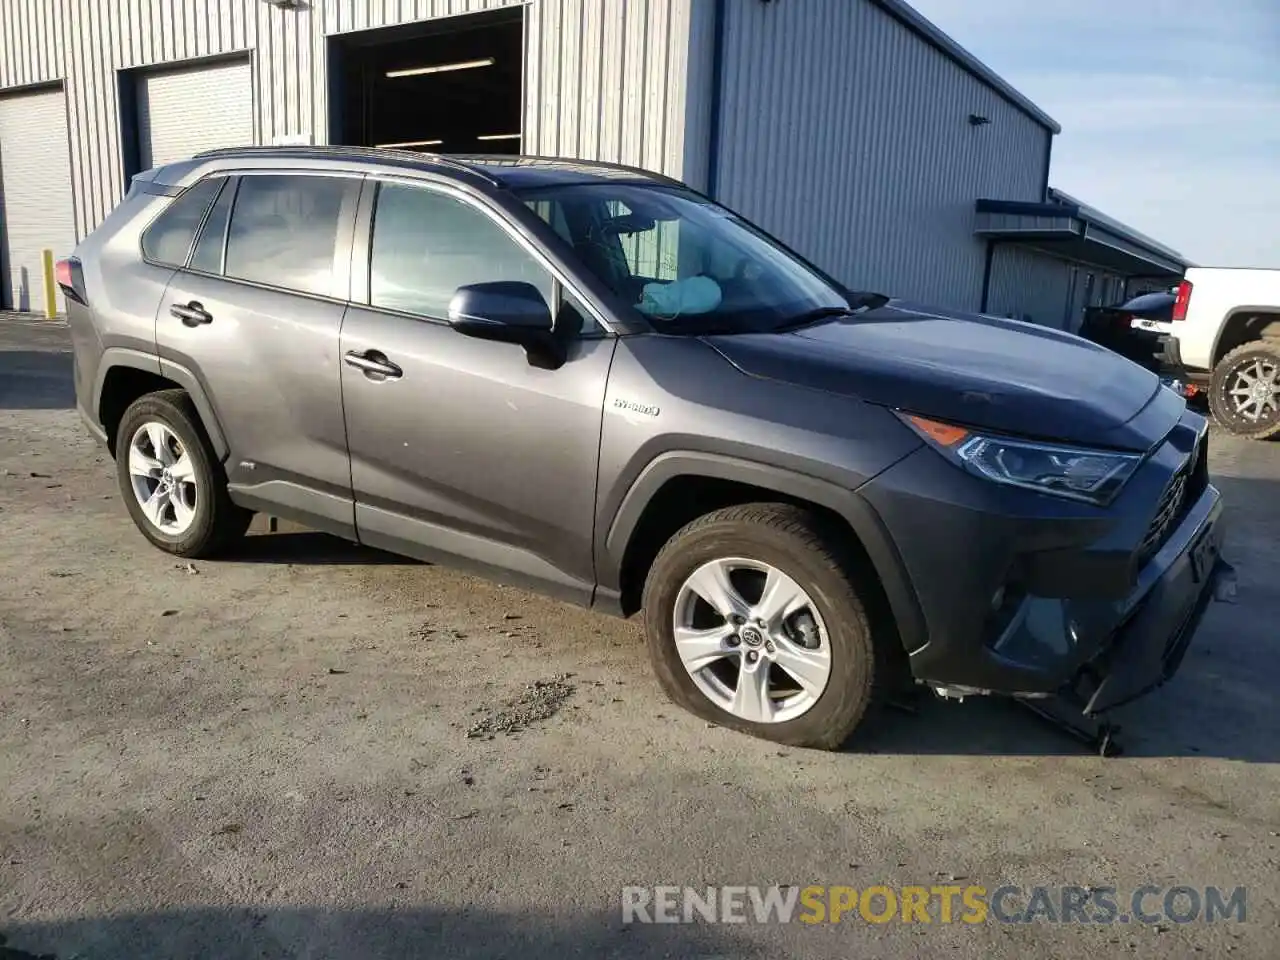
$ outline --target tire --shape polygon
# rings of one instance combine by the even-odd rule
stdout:
[[[1272,409],[1258,419],[1252,419],[1237,409],[1237,399],[1230,391],[1244,387],[1240,377],[1248,376],[1254,365],[1261,364],[1264,371],[1273,366],[1280,373],[1280,341],[1265,339],[1244,344],[1225,355],[1213,369],[1208,392],[1209,407],[1214,420],[1230,433],[1244,438],[1260,440],[1280,435],[1280,409]]]
[[[227,492],[225,475],[200,424],[199,417],[188,395],[183,390],[168,390],[142,396],[126,410],[118,428],[115,447],[118,481],[127,509],[139,529],[157,548],[188,559],[213,556],[244,534],[254,514],[232,503]],[[169,466],[178,467],[184,453],[190,465],[179,468],[185,476],[189,470],[191,487],[183,486],[182,502],[194,504],[184,514],[185,524],[176,523],[168,530],[151,519],[142,505],[136,483],[153,490],[164,480],[140,479],[133,471],[147,463],[149,453],[152,460],[169,461]],[[150,442],[156,423],[168,431],[167,455],[155,455],[155,444]],[[171,498],[165,515],[179,520]],[[143,449],[134,453],[135,436]],[[161,471],[153,469],[148,472],[152,478]],[[170,480],[173,488],[180,482]]]
[[[693,521],[676,533],[659,552],[646,578],[642,602],[648,651],[660,684],[672,701],[708,721],[782,744],[831,750],[839,748],[862,722],[889,676],[889,657],[877,648],[863,601],[846,571],[855,568],[845,549],[823,533],[816,515],[792,505],[763,503],[723,508]],[[811,602],[829,653],[829,672],[825,687],[805,711],[788,719],[780,706],[771,722],[749,720],[724,707],[719,677],[733,674],[733,653],[719,666],[690,672],[677,649],[676,618],[690,608],[686,583],[696,571],[700,576],[712,563],[738,564],[736,558],[774,568],[791,579]],[[769,629],[771,655],[781,657],[784,644],[776,630]],[[739,658],[750,656],[740,629],[736,644]],[[697,615],[719,616],[693,599],[692,608]],[[704,690],[709,683],[720,702]],[[746,660],[737,660],[739,672]],[[768,671],[766,678],[780,676]]]

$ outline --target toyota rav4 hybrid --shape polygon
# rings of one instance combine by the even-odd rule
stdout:
[[[1206,423],[1150,372],[1081,338],[1024,323],[927,309],[847,289],[750,223],[679,183],[637,170],[567,160],[441,157],[355,148],[251,148],[211,152],[136,176],[124,201],[57,269],[68,302],[79,412],[114,455],[122,496],[140,531],[158,548],[183,557],[213,556],[244,534],[253,512],[264,512],[389,551],[466,568],[614,614],[642,613],[651,661],[668,696],[705,719],[783,743],[834,749],[880,701],[916,681],[945,696],[992,693],[1069,705],[1080,718],[1098,718],[1170,677],[1230,568],[1221,558],[1221,500],[1208,478]]]

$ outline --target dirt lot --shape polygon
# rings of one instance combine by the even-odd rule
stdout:
[[[54,958],[729,957],[1276,956],[1280,863],[1280,639],[1280,445],[1216,441],[1211,468],[1231,507],[1230,557],[1240,570],[1239,604],[1213,607],[1176,681],[1126,711],[1125,757],[1100,761],[1011,703],[926,703],[918,716],[887,713],[878,728],[840,755],[781,749],[703,724],[666,704],[650,676],[636,626],[298,530],[254,535],[233,559],[188,565],[151,548],[134,529],[117,495],[112,462],[91,442],[73,410],[65,329],[0,320],[0,960]],[[1023,924],[623,925],[619,904],[623,885],[794,884],[957,884],[1247,886],[1247,922],[1080,925]]]

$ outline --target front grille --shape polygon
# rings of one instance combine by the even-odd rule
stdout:
[[[1208,482],[1207,459],[1207,439],[1201,438],[1185,464],[1174,476],[1162,494],[1154,516],[1138,549],[1138,569],[1144,568],[1159,550],[1185,513],[1204,490]]]
[[[1202,435],[1192,455],[1190,473],[1186,494],[1188,506],[1196,500],[1204,491],[1208,485],[1208,440],[1207,435]]]

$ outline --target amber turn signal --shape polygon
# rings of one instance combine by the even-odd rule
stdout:
[[[910,422],[922,433],[941,446],[946,447],[954,446],[970,436],[970,430],[947,423],[927,419],[916,415],[907,415]]]

